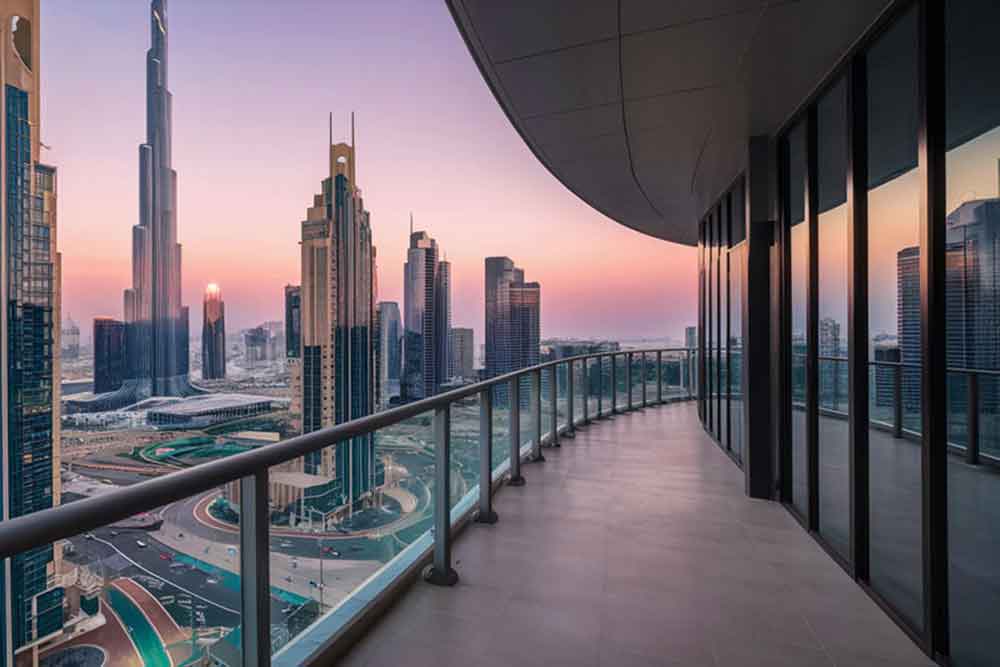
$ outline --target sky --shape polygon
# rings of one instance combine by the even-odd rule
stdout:
[[[400,301],[409,219],[436,238],[453,267],[453,325],[475,327],[477,344],[482,343],[484,256],[508,255],[542,286],[542,337],[594,336],[620,338],[679,336],[697,319],[697,257],[695,249],[657,240],[628,229],[599,214],[566,189],[529,152],[486,87],[442,0],[380,0],[376,2],[169,0],[169,86],[173,95],[173,162],[178,175],[178,234],[183,247],[183,292],[196,338],[201,326],[201,299],[206,283],[219,283],[226,303],[227,330],[233,331],[283,316],[283,285],[298,284],[300,223],[325,174],[329,111],[334,114],[334,141],[348,139],[350,111],[357,117],[358,180],[371,215],[379,261],[379,299]],[[43,159],[59,168],[58,241],[63,257],[63,312],[77,321],[87,341],[94,315],[121,316],[122,290],[130,283],[130,233],[138,212],[138,145],[144,141],[145,57],[149,39],[148,3],[141,0],[48,0],[42,3],[42,123]]]

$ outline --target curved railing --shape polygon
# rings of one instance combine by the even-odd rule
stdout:
[[[346,636],[361,616],[374,609],[399,580],[411,574],[433,554],[426,578],[433,583],[448,584],[454,580],[450,551],[453,530],[475,515],[480,522],[495,521],[491,498],[494,487],[505,479],[511,484],[522,484],[521,461],[543,461],[542,446],[559,446],[559,438],[596,418],[656,403],[695,398],[695,351],[681,347],[586,354],[543,363],[321,430],[17,518],[0,522],[0,558],[7,558],[87,533],[133,517],[238,482],[239,495],[238,550],[239,571],[242,637],[235,643],[244,665],[266,665],[272,662],[272,588],[276,583],[269,574],[269,540],[272,532],[269,479],[270,469],[358,437],[365,436],[428,413],[433,413],[434,472],[430,487],[447,493],[433,493],[433,526],[327,612],[321,601],[319,618],[273,656],[275,663],[300,664],[328,658],[338,640]],[[468,399],[479,399],[479,482],[454,503],[451,452],[451,408]],[[508,413],[509,455],[497,465],[493,449],[494,403],[501,400]],[[531,423],[527,439],[521,436],[521,414],[526,409]],[[326,555],[321,539],[319,563],[321,576]],[[548,397],[543,397],[543,375],[549,375]],[[679,382],[672,386],[666,377],[675,369]],[[543,434],[544,419],[550,420],[550,430]],[[583,405],[576,407],[578,390]]]

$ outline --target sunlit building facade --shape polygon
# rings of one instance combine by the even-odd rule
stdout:
[[[374,251],[369,213],[365,208],[356,178],[356,151],[353,143],[331,143],[329,147],[329,175],[322,183],[322,192],[316,195],[301,226],[301,358],[294,389],[301,409],[302,432],[307,433],[369,414],[375,409],[375,353],[374,328],[375,312]],[[336,479],[341,500],[336,505],[351,510],[371,498],[381,474],[375,456],[373,436],[365,436],[341,443],[305,457],[303,472]]]
[[[202,354],[202,379],[221,379],[226,377],[226,346],[225,323],[225,306],[219,286],[213,283],[206,287],[203,302]]]

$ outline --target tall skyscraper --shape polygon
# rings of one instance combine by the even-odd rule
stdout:
[[[225,308],[220,289],[217,284],[211,283],[206,288],[203,303],[202,356],[202,378],[207,379],[218,379],[225,378],[226,372],[226,345],[225,322]]]
[[[150,11],[151,46],[146,55],[146,142],[139,146],[139,223],[132,228],[132,286],[124,292],[124,312],[127,329],[127,388],[132,398],[160,395],[178,396],[194,393],[188,381],[188,312],[181,302],[181,246],[177,241],[177,175],[171,165],[172,96],[168,89],[168,20],[165,0],[152,0]]]
[[[53,507],[60,502],[60,285],[61,263],[57,250],[56,169],[40,163],[39,1],[18,2],[22,14],[4,19],[2,104],[6,118],[0,138],[5,177],[2,181],[4,208],[4,231],[0,259],[4,288],[0,297],[0,331],[3,335],[0,356],[3,366],[3,397],[0,426],[3,430],[0,487],[1,519],[10,519]],[[64,591],[55,575],[61,558],[51,545],[26,551],[0,564],[0,663],[14,665],[13,653],[31,652],[25,662],[37,662],[37,646],[62,630]]]
[[[93,333],[94,355],[94,379],[93,392],[97,394],[115,391],[123,385],[125,370],[125,324],[119,320],[108,317],[98,317],[94,319]]]
[[[453,328],[450,335],[451,361],[450,376],[466,379],[471,379],[475,376],[473,359],[474,341],[474,333],[472,328]]]
[[[380,402],[383,407],[388,405],[394,393],[393,388],[398,388],[401,371],[402,343],[402,324],[398,302],[379,302],[377,308],[379,332],[378,342],[380,363],[379,362],[380,383]]]
[[[356,178],[356,157],[352,117],[352,142],[332,144],[332,130],[329,151],[329,173],[302,223],[301,262],[301,369],[295,390],[300,394],[303,433],[371,414],[375,406],[374,311],[374,252],[369,212],[365,209]],[[306,473],[325,476],[336,480],[339,492],[332,509],[353,508],[372,496],[380,474],[375,458],[373,437],[365,435],[304,457],[303,468]]]
[[[486,373],[488,378],[539,363],[540,349],[540,286],[537,282],[525,283],[523,270],[515,266],[509,257],[490,257],[485,259],[485,305]]]
[[[401,381],[401,397],[404,402],[427,397],[438,392],[442,383],[448,380],[450,359],[448,341],[451,318],[450,283],[450,262],[439,260],[440,254],[437,242],[424,231],[412,232],[412,217],[410,243],[404,268],[404,319],[403,374]]]
[[[685,330],[685,347],[689,349],[697,349],[698,344],[697,333],[697,327],[693,326],[688,326]]]

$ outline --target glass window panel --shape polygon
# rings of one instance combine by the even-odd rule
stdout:
[[[996,26],[1000,24],[1000,4],[990,0],[948,0],[947,5],[947,119],[946,265],[947,361],[949,367],[985,371],[1000,369],[1000,268],[997,251],[1000,240],[1000,192],[998,188],[998,159],[1000,155],[1000,50],[996,45]],[[965,372],[949,374],[949,431],[960,433],[948,465],[951,661],[956,667],[976,667],[997,664],[998,656],[995,639],[1000,629],[1000,521],[1000,476],[992,465],[968,465],[965,461],[970,411],[979,410],[981,459],[995,464],[1000,456],[1000,394],[993,376],[979,374],[978,406],[972,405],[968,388],[969,376]]]
[[[791,414],[792,504],[802,516],[808,515],[808,486],[806,453],[807,445],[806,400],[806,358],[808,350],[807,325],[808,264],[809,230],[805,218],[805,198],[806,156],[804,124],[800,122],[790,132],[786,140],[787,163],[786,186],[786,218],[789,222],[791,314],[791,363],[790,376]]]
[[[914,437],[894,438],[897,374],[902,385],[901,349],[905,344],[907,363],[917,364],[906,370],[919,378],[920,299],[918,265],[913,261],[919,245],[919,179],[917,169],[917,17],[915,8],[899,19],[873,46],[867,55],[869,154],[868,212],[870,396],[869,462],[870,522],[870,584],[902,614],[910,625],[918,629],[923,627],[922,528],[922,486],[920,441]],[[911,401],[910,409],[919,411],[919,384],[907,383],[903,401]]]
[[[817,107],[817,159],[818,239],[818,394],[819,412],[818,445],[819,475],[819,531],[835,550],[850,559],[850,496],[847,379],[847,256],[848,222],[846,198],[847,133],[846,129],[846,82],[842,77],[819,101]]]
[[[729,358],[728,354],[729,322],[729,257],[728,253],[730,224],[728,198],[724,197],[718,208],[720,214],[719,267],[720,302],[719,315],[720,319],[719,334],[719,343],[720,365],[719,375],[720,393],[720,411],[719,440],[724,448],[729,449]]]
[[[741,385],[743,352],[742,347],[742,321],[741,314],[744,287],[743,282],[746,244],[741,243],[730,251],[730,303],[729,307],[730,329],[729,343],[730,371],[729,375],[730,409],[730,442],[732,451],[738,460],[742,460],[743,440],[743,398]]]

